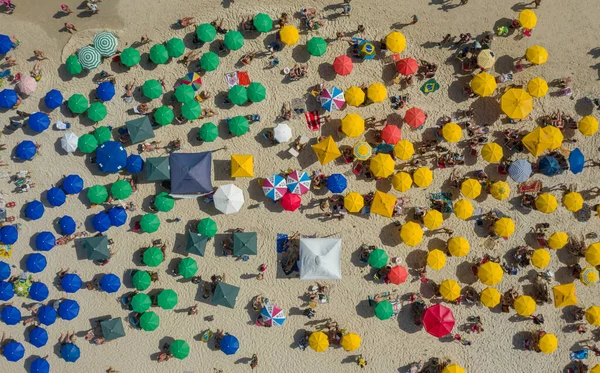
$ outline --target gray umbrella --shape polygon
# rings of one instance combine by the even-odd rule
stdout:
[[[126,336],[121,318],[116,318],[114,319],[106,320],[101,322],[100,325],[103,333],[103,337],[106,341],[115,339]]]
[[[108,246],[108,240],[107,236],[103,235],[99,236],[85,238],[81,239],[82,245],[86,252],[89,260],[102,260],[110,258],[110,252]]]
[[[199,234],[188,231],[187,234],[187,239],[186,252],[193,254],[199,255],[200,256],[204,256],[205,250],[206,245],[209,238]]]
[[[169,157],[154,157],[152,158],[147,158],[146,163],[145,161],[146,179],[148,181],[161,181],[170,179],[170,172]]]
[[[257,232],[233,232],[233,256],[252,255],[257,255]]]
[[[219,282],[216,287],[212,299],[212,303],[216,305],[220,305],[225,306],[230,308],[234,308],[240,288],[238,287],[221,282]]]
[[[150,119],[145,115],[140,118],[133,120],[127,121],[125,124],[129,134],[132,143],[139,143],[144,141],[148,139],[154,138],[155,136]]]

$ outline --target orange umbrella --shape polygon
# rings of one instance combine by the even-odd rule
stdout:
[[[415,107],[414,107],[406,111],[405,115],[404,120],[410,127],[417,128],[421,127],[425,122],[427,118],[426,114],[420,109]]]
[[[345,56],[347,55],[342,55],[335,58],[333,63],[333,67],[336,73],[340,75],[345,76],[351,73],[353,68],[353,64],[350,58],[351,57]]]
[[[402,139],[402,133],[401,129],[397,126],[395,125],[387,124],[383,129],[381,132],[381,137],[384,142],[388,144],[394,145],[399,141]]]
[[[396,65],[397,71],[401,74],[406,76],[414,74],[418,69],[418,64],[416,60],[412,58],[405,58],[400,60],[399,60]]]

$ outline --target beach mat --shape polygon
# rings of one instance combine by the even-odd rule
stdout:
[[[288,235],[286,234],[279,234],[278,232],[276,242],[276,247],[277,253],[282,253],[284,250],[284,245],[285,243],[288,239]]]
[[[310,111],[312,112],[307,112],[305,113],[305,117],[307,124],[308,128],[312,131],[316,131],[320,129],[321,125],[320,124],[320,116],[318,112],[319,111]]]

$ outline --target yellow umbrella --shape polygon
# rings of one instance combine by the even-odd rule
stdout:
[[[456,364],[452,364],[447,366],[442,370],[442,373],[465,373],[465,370],[461,367]]]
[[[357,114],[352,113],[346,115],[342,120],[341,128],[343,133],[347,136],[353,138],[359,137],[363,133],[365,129],[364,122],[363,118]]]
[[[332,161],[342,155],[332,137],[332,136],[329,136],[323,140],[312,147],[320,163],[324,165]]]
[[[382,216],[391,218],[393,214],[394,208],[396,203],[396,199],[393,195],[385,193],[380,191],[376,191],[373,197],[373,201],[371,207],[371,212]]]
[[[351,213],[356,213],[360,211],[364,206],[364,199],[362,195],[356,192],[352,192],[345,196],[344,201],[344,206],[347,211]]]
[[[532,79],[528,82],[527,89],[528,93],[532,96],[538,98],[542,97],[546,95],[548,91],[548,86],[547,82],[543,79],[539,77],[537,77]]]
[[[543,132],[548,136],[550,142],[549,149],[552,150],[557,149],[561,146],[564,139],[564,137],[562,133],[557,127],[553,126],[547,126],[543,128]]]
[[[428,186],[432,183],[433,179],[433,175],[430,169],[422,167],[416,170],[413,174],[413,180],[416,185],[423,188]]]
[[[452,256],[457,257],[463,257],[467,255],[470,249],[470,245],[468,241],[464,237],[458,236],[459,237],[454,237],[448,240],[447,245],[449,251]]]
[[[595,243],[588,246],[585,251],[585,258],[588,263],[594,266],[596,266],[600,265],[600,243]]]
[[[309,344],[311,348],[317,352],[324,352],[329,346],[329,341],[328,336],[324,333],[320,331],[319,331],[311,333],[309,339]]]
[[[457,282],[453,280],[444,280],[440,285],[439,289],[440,293],[444,299],[451,301],[455,300],[460,296],[461,288]]]
[[[454,205],[454,212],[456,216],[460,219],[465,220],[469,218],[473,215],[473,207],[470,201],[464,199],[457,201]]]
[[[344,94],[344,97],[346,102],[349,106],[353,106],[357,107],[364,103],[365,99],[365,95],[364,91],[360,88],[355,86],[352,86],[346,90]]]
[[[361,344],[361,338],[358,334],[354,333],[349,333],[344,335],[341,339],[341,345],[347,352],[353,351],[359,348]]]
[[[554,212],[558,206],[558,202],[556,198],[552,194],[546,193],[541,193],[535,200],[535,205],[538,210],[544,213],[548,214]]]
[[[531,297],[526,295],[522,295],[516,298],[513,305],[517,314],[521,315],[526,317],[531,315],[535,312],[536,308],[536,304],[535,300]]]
[[[502,280],[503,276],[503,270],[501,266],[497,263],[491,261],[487,261],[479,267],[477,275],[479,279],[482,283],[486,285],[491,286],[498,284]]]
[[[492,95],[497,88],[497,84],[495,78],[487,72],[481,72],[474,77],[471,81],[470,85],[473,92],[478,95],[482,97],[486,97]]]
[[[537,128],[522,138],[522,142],[525,147],[536,157],[542,153],[547,150],[553,145],[552,140],[548,135],[541,127],[537,127]]]
[[[509,218],[504,217],[499,219],[495,222],[494,229],[495,233],[500,236],[506,238],[510,237],[514,232],[515,228],[514,222]]]
[[[507,182],[501,181],[496,181],[491,185],[490,190],[491,195],[496,199],[501,201],[504,200],[509,197],[510,193],[510,187]]]
[[[583,206],[584,201],[582,196],[580,193],[574,192],[569,192],[564,196],[563,201],[564,206],[570,211],[572,212],[576,212],[580,210]]]
[[[427,258],[427,263],[432,269],[439,270],[443,268],[445,266],[446,262],[446,256],[443,251],[442,251],[438,249],[433,249],[428,253]]]
[[[600,373],[600,364],[596,364],[590,371],[589,373]]]
[[[373,102],[380,102],[384,101],[387,97],[387,91],[384,85],[380,83],[373,83],[368,87],[367,92],[367,97]]]
[[[541,249],[536,249],[533,253],[531,257],[531,263],[536,267],[541,269],[547,267],[550,262],[551,258],[549,252],[545,250],[540,248]]]
[[[522,27],[526,29],[534,29],[537,23],[537,17],[535,13],[531,10],[530,9],[526,9],[522,11],[521,11],[519,15],[519,22]]]
[[[533,64],[539,65],[543,64],[547,61],[548,57],[548,53],[545,48],[542,47],[537,45],[535,45],[528,48],[527,48],[526,52],[526,56],[527,60]]]
[[[577,304],[576,291],[575,286],[572,282],[568,284],[558,285],[553,287],[553,291],[555,307],[559,308],[563,307]]]
[[[414,147],[412,143],[410,141],[406,140],[399,140],[394,147],[394,153],[395,157],[401,160],[407,160],[411,158],[414,153]]]
[[[551,235],[550,236],[548,240],[548,247],[551,249],[557,250],[562,248],[566,245],[568,241],[568,237],[567,233],[563,232],[556,232]]]
[[[403,172],[399,172],[395,174],[394,175],[392,179],[392,185],[395,190],[402,192],[404,192],[410,189],[412,185],[413,181],[409,173]]]
[[[281,28],[279,33],[281,42],[289,46],[293,45],[297,43],[299,39],[299,33],[298,29],[293,26],[289,25],[285,25],[285,26]]]
[[[458,142],[462,137],[462,131],[461,127],[457,124],[452,122],[445,124],[442,130],[442,134],[445,140],[452,143]]]
[[[469,178],[462,182],[461,187],[461,193],[467,198],[474,199],[478,197],[481,193],[481,185],[479,181],[475,179],[471,178]]]
[[[598,121],[595,117],[591,116],[586,116],[580,120],[578,124],[578,128],[581,133],[586,136],[591,136],[597,132],[598,130]]]
[[[480,300],[482,304],[489,308],[492,308],[496,306],[500,303],[501,297],[500,293],[497,289],[490,287],[485,288],[480,294]]]
[[[594,284],[598,282],[599,280],[600,275],[598,271],[595,267],[589,266],[588,266],[581,271],[580,276],[580,280],[584,285],[589,286]]]
[[[539,340],[539,347],[540,351],[546,354],[550,354],[554,352],[557,348],[558,346],[558,342],[557,337],[553,334],[549,333],[545,333]]]
[[[484,69],[491,69],[494,65],[496,58],[495,59],[495,54],[489,49],[485,49],[480,51],[477,57],[477,62],[478,66]]]
[[[254,177],[253,159],[253,155],[231,155],[231,177]]]
[[[387,49],[394,53],[401,53],[406,47],[406,39],[402,33],[394,31],[387,35],[385,42]]]
[[[503,155],[503,149],[499,144],[492,142],[484,145],[481,151],[482,156],[487,162],[494,163],[498,163],[502,159]]]
[[[600,326],[600,306],[591,306],[586,310],[585,317],[588,322],[589,323],[594,326]]]
[[[533,99],[531,95],[524,90],[519,88],[511,88],[501,96],[501,109],[509,118],[516,119],[522,119],[528,116],[533,111]]]
[[[378,153],[375,157],[371,158],[370,163],[370,169],[374,176],[380,178],[384,178],[388,177],[393,174],[395,167],[395,163],[392,157],[388,154],[382,153]]]
[[[422,242],[423,237],[423,233],[422,229],[418,223],[412,222],[408,222],[402,226],[400,230],[400,236],[404,243],[408,245],[413,247],[417,245]]]
[[[372,156],[372,148],[370,144],[364,141],[360,141],[355,144],[353,148],[353,154],[358,160],[363,161],[367,160],[368,159]]]
[[[440,228],[443,222],[443,218],[442,214],[438,210],[432,209],[427,212],[423,218],[423,222],[425,226],[429,229],[435,229]]]

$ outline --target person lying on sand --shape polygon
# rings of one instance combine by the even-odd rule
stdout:
[[[184,17],[182,18],[177,20],[177,24],[183,28],[185,28],[191,25],[195,25],[196,23],[194,20],[195,17]]]
[[[64,31],[66,31],[72,34],[78,31],[75,26],[74,24],[66,22],[65,24],[64,22]]]

